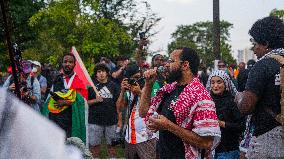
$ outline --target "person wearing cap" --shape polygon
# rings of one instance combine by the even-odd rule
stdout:
[[[21,95],[21,99],[29,105],[35,110],[39,112],[40,110],[39,104],[41,97],[40,89],[40,85],[37,79],[32,76],[31,77],[32,67],[32,63],[29,61],[23,60],[22,63],[22,71],[20,74],[20,78],[17,80],[19,80]],[[16,91],[15,90],[15,87],[14,78],[11,74],[7,79],[3,85],[3,87],[7,89],[12,92]]]
[[[121,83],[121,90],[118,99],[116,103],[117,107],[121,109],[125,107],[127,108],[127,116],[128,122],[125,134],[125,157],[129,159],[139,158],[144,159],[156,159],[156,138],[155,134],[149,134],[147,131],[146,124],[143,117],[142,119],[139,115],[139,111],[140,101],[141,89],[143,86],[143,82],[140,82],[142,78],[142,73],[137,64],[135,63],[130,63],[125,69],[125,74],[126,78],[123,79]]]
[[[32,72],[34,73],[34,77],[37,78],[38,82],[39,81],[41,93],[41,97],[40,108],[43,102],[44,104],[45,98],[47,87],[47,79],[42,75],[41,74],[41,66],[40,62],[36,61],[32,61],[33,67]]]

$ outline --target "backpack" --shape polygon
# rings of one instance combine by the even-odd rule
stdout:
[[[284,125],[284,57],[280,55],[277,55],[273,54],[275,55],[270,55],[270,57],[274,59],[279,63],[281,64],[280,71],[280,89],[281,95],[280,104],[281,110],[280,114],[275,115],[276,122],[277,120],[283,127]]]

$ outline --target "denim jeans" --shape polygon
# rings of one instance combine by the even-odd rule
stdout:
[[[236,151],[231,151],[220,153],[216,153],[214,159],[239,159],[240,157],[240,151],[238,150],[234,150]]]

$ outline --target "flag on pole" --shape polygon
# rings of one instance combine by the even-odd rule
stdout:
[[[93,87],[94,91],[95,91],[96,95],[100,95],[99,94],[89,74],[87,70],[78,53],[75,47],[73,46],[71,50],[71,53],[75,56],[76,60],[76,64],[74,70],[79,77],[82,81],[85,86],[89,86]]]

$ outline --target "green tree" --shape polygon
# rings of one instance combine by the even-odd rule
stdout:
[[[147,36],[152,36],[156,32],[152,29],[160,19],[156,14],[152,12],[150,5],[146,2],[138,0],[32,0],[11,0],[10,9],[13,20],[19,28],[13,30],[15,37],[13,42],[17,42],[23,52],[23,58],[38,60],[42,62],[50,62],[57,65],[62,54],[70,51],[71,46],[75,45],[88,68],[92,67],[94,59],[98,59],[100,56],[115,57],[119,55],[124,55],[131,56],[137,47],[138,33],[143,31],[147,33]],[[8,50],[4,47],[3,33],[1,29],[0,36],[1,34],[0,53]],[[7,56],[0,56],[1,60],[7,61],[8,53]]]
[[[7,0],[5,5],[6,9],[5,11],[7,16],[8,16],[9,29],[11,33],[11,38],[13,43],[17,43],[23,51],[24,50],[32,46],[34,40],[37,36],[35,32],[29,27],[28,22],[29,18],[36,13],[42,8],[45,6],[44,0]],[[4,29],[2,17],[2,12],[1,10],[0,17],[0,29],[0,60],[4,67],[8,67],[6,66],[10,64],[8,53],[8,50],[6,44],[6,38],[4,33]]]
[[[273,9],[270,13],[270,16],[276,16],[283,20],[284,20],[284,10]]]
[[[204,22],[198,22],[191,25],[182,25],[178,26],[176,31],[172,34],[173,41],[168,45],[168,48],[169,52],[170,52],[176,48],[181,47],[190,47],[194,49],[198,52],[200,57],[202,60],[207,66],[212,64],[214,60],[213,47],[213,33],[212,29],[213,27],[213,23],[208,21]],[[221,21],[220,24],[220,29],[221,51],[221,58],[227,62],[236,64],[236,60],[232,57],[231,52],[231,47],[229,43],[230,34],[229,31],[233,26],[231,23],[225,21]]]
[[[137,8],[142,5],[133,0],[104,0],[100,1],[86,0],[61,0],[59,1],[50,1],[47,7],[41,10],[30,18],[30,25],[39,36],[35,42],[36,45],[24,51],[26,56],[32,56],[36,53],[40,53],[39,59],[47,59],[54,64],[62,54],[69,51],[70,47],[74,45],[81,54],[81,56],[87,67],[91,67],[93,64],[92,58],[97,59],[102,56],[113,57],[120,55],[132,55],[137,45],[136,42],[138,32],[143,30],[148,32],[148,35],[153,35],[151,31],[153,27],[160,19],[155,14],[151,12],[150,5],[143,3],[145,7],[147,15],[139,15],[137,12]]]

